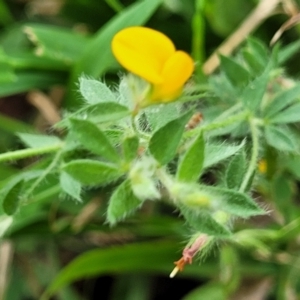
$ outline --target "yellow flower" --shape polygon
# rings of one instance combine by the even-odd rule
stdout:
[[[112,41],[112,50],[115,57],[123,67],[132,73],[140,77],[151,84],[151,90],[148,99],[144,99],[142,107],[157,102],[168,102],[173,100],[181,94],[184,85],[194,71],[194,63],[191,57],[186,53],[182,51],[177,51],[172,41],[162,33],[158,31],[149,28],[136,26],[126,28],[118,32],[114,37]]]

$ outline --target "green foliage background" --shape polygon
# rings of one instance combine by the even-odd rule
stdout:
[[[172,299],[240,299],[242,294],[262,299],[298,299],[300,295],[299,235],[300,231],[299,191],[300,165],[299,147],[300,143],[299,126],[300,117],[298,68],[299,30],[297,26],[284,34],[280,43],[271,48],[268,43],[276,31],[288,17],[284,14],[271,16],[230,56],[220,56],[220,67],[213,75],[205,76],[200,69],[206,59],[245,19],[258,2],[246,0],[164,0],[122,1],[66,0],[57,12],[50,14],[48,9],[43,13],[37,1],[19,2],[0,0],[0,7],[0,234],[0,289],[0,299],[48,299],[54,295],[58,299],[92,299],[96,289],[90,286],[93,278],[110,274],[113,283],[108,296],[100,294],[99,299],[146,300],[159,298],[154,282],[159,278],[168,276],[186,244],[192,241],[200,234],[208,234],[212,239],[190,266],[177,276],[196,282],[193,289],[182,288]],[[132,122],[130,105],[126,99],[126,81],[119,81],[120,67],[111,54],[110,40],[122,28],[133,25],[145,25],[164,32],[173,40],[177,47],[191,53],[198,64],[189,93],[174,103],[148,108]],[[54,125],[39,126],[36,120],[40,112],[27,103],[28,95],[37,90],[50,96],[54,86],[62,87],[65,95],[57,108],[63,119]],[[201,111],[204,120],[192,130],[184,130],[193,113]],[[162,201],[147,201],[161,196]]]

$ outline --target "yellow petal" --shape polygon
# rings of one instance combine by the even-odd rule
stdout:
[[[165,63],[175,52],[175,47],[172,41],[166,36],[160,32],[149,28],[136,26],[138,27],[129,27],[122,30],[115,35],[112,41],[112,50],[115,57],[124,68],[149,82],[154,84],[161,83],[163,79],[160,75]]]
[[[190,56],[186,53],[182,51],[176,51],[166,62],[160,75],[163,77],[163,82],[160,84],[154,85],[154,91],[153,89],[152,99],[155,101],[165,101],[172,100],[179,96],[185,83],[189,78],[192,74],[194,70],[194,62]]]

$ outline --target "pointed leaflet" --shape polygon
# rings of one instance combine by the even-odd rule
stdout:
[[[270,56],[270,54],[265,44],[263,43],[258,39],[251,37],[247,39],[247,49],[249,49],[249,52],[253,54],[253,55],[262,66],[268,65],[266,64],[268,63]]]
[[[243,180],[243,178],[247,170],[247,166],[246,155],[243,149],[234,155],[229,164],[226,171],[225,177],[225,181],[228,188],[238,190]]]
[[[182,158],[178,166],[177,175],[176,173],[177,178],[181,181],[190,182],[196,182],[199,177],[201,173],[203,167],[205,146],[203,134],[201,131],[200,133],[193,142]]]
[[[62,169],[76,180],[85,185],[95,185],[106,184],[111,182],[117,179],[124,174],[120,170],[119,166],[98,161],[86,159],[78,159],[80,160],[75,160],[68,163]]]
[[[284,110],[273,116],[269,121],[271,123],[292,123],[299,122],[300,120],[300,103],[293,104],[295,105],[290,106]]]
[[[116,97],[108,87],[103,83],[99,81],[98,80],[81,77],[79,83],[80,81],[80,91],[85,100],[90,104],[94,104],[108,102],[116,102]]]
[[[107,211],[107,219],[110,224],[115,224],[116,222],[121,220],[134,211],[139,207],[142,203],[134,194],[131,188],[130,181],[126,179],[120,186],[116,188],[109,201],[109,205]]]
[[[257,205],[253,199],[252,199],[246,194],[236,191],[228,189],[210,186],[202,186],[203,190],[209,193],[214,196],[215,202],[214,206],[221,210],[240,217],[246,218],[252,216],[265,214],[266,212]]]
[[[231,58],[221,55],[220,54],[221,65],[221,69],[225,72],[226,76],[234,86],[242,86],[248,83],[249,79],[250,79],[250,75],[248,71],[234,60]]]
[[[251,70],[251,74],[254,76],[256,76],[262,72],[263,72],[265,64],[262,64],[260,60],[258,60],[256,56],[248,49],[242,49],[242,53],[244,61],[247,63],[249,69]]]
[[[281,110],[295,102],[299,99],[300,91],[300,84],[298,84],[291,88],[282,92],[275,96],[275,98],[271,101],[269,105],[268,104],[264,110],[265,116],[265,117],[270,118],[278,114]]]
[[[119,161],[119,156],[115,149],[111,144],[107,137],[105,135],[96,125],[91,122],[86,120],[74,119],[70,119],[71,129],[73,133],[84,147],[94,153],[102,156],[110,160],[115,162]]]
[[[81,192],[81,183],[76,180],[68,174],[65,172],[61,172],[60,177],[60,185],[63,191],[73,198],[79,201],[80,202],[82,201],[80,196]]]
[[[218,236],[223,237],[229,236],[231,234],[228,228],[219,223],[215,220],[213,218],[209,212],[203,210],[199,213],[189,209],[185,207],[181,207],[180,210],[181,213],[184,217],[187,222],[194,230],[214,236]]]
[[[265,70],[260,76],[256,77],[253,81],[249,83],[243,91],[241,97],[241,99],[245,106],[252,110],[255,110],[260,104],[264,95],[269,79],[269,76],[271,68],[271,63],[269,63],[269,64]]]
[[[204,164],[204,168],[207,168],[218,163],[223,160],[228,158],[236,153],[244,146],[244,142],[243,142],[239,145],[233,145],[222,143],[224,144],[211,144],[207,143],[205,147]]]
[[[153,131],[157,130],[161,127],[168,123],[168,122],[177,118],[180,116],[179,107],[178,103],[170,102],[172,103],[163,104],[152,106],[149,107],[145,109],[145,113],[147,120],[149,123]]]
[[[284,47],[279,50],[278,57],[278,61],[281,66],[283,64],[288,60],[295,54],[299,51],[300,47],[300,42],[299,40],[295,40],[297,41],[290,43]]]
[[[102,123],[114,121],[122,119],[130,114],[129,110],[124,106],[114,102],[102,102],[104,103],[99,103],[91,105],[87,105],[73,113],[65,116],[61,121],[55,124],[55,128],[62,128],[69,127],[69,119],[74,118],[79,119],[83,119],[91,121],[94,123]]]
[[[266,140],[269,145],[279,150],[284,151],[289,151],[294,152],[298,150],[299,146],[299,142],[289,128],[281,126],[282,127],[269,125],[270,126],[266,126],[265,131],[264,130]]]
[[[176,119],[169,122],[165,125],[157,130],[153,135],[150,140],[149,149],[151,153],[157,161],[164,165],[171,161],[174,157],[181,140],[186,124],[192,115],[191,111],[183,115]]]
[[[33,148],[37,148],[41,147],[52,146],[55,144],[63,143],[62,142],[57,136],[51,136],[34,134],[22,133],[18,133],[19,138],[23,141],[26,146]]]
[[[138,153],[139,142],[139,138],[136,136],[127,136],[123,141],[122,146],[123,150],[123,154],[125,161],[130,162],[134,159],[135,159]]]
[[[5,184],[0,191],[0,198],[4,212],[8,215],[11,215],[15,213],[19,205],[20,197],[20,193],[22,189],[23,185],[23,180],[21,176],[18,176],[14,177]]]

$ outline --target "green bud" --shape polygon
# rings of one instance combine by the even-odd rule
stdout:
[[[194,208],[198,208],[209,207],[212,200],[213,200],[213,197],[209,192],[201,190],[196,184],[183,183],[177,182],[172,186],[170,193],[174,199],[189,207]]]
[[[213,214],[213,218],[219,223],[223,224],[227,224],[230,219],[230,215],[227,213],[223,211],[219,211],[221,210],[218,211]]]
[[[151,199],[155,199],[160,198],[160,193],[157,188],[157,183],[155,178],[153,178],[156,167],[156,161],[149,157],[144,157],[139,160],[133,163],[130,170],[129,177],[131,184],[132,189],[135,196],[142,200]]]

